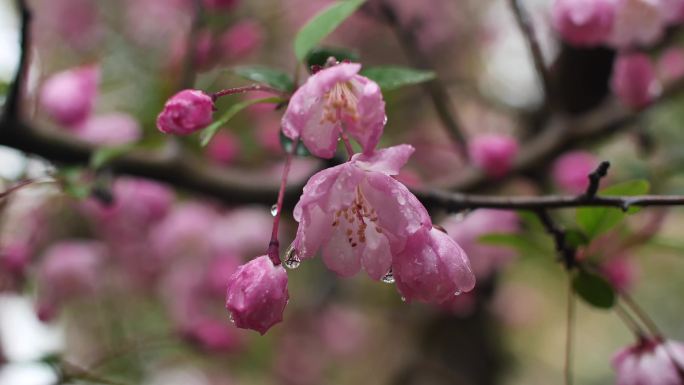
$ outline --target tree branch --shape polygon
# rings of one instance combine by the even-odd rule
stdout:
[[[20,114],[20,102],[22,98],[24,80],[28,69],[28,64],[30,48],[30,23],[32,16],[27,4],[25,0],[16,0],[16,6],[20,15],[20,55],[17,72],[14,80],[10,88],[6,99],[4,112],[2,116],[3,120],[12,120],[18,118]]]

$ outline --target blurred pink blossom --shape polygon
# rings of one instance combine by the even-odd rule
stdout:
[[[508,173],[519,150],[518,141],[514,138],[507,135],[493,134],[486,134],[475,137],[468,143],[468,151],[473,164],[482,169],[490,176],[496,178],[502,177]]]
[[[97,145],[116,146],[136,142],[142,137],[142,130],[138,121],[128,114],[122,113],[112,113],[90,117],[75,129],[75,133],[80,139]]]
[[[619,48],[627,48],[637,46],[645,46],[653,44],[662,38],[667,23],[661,8],[661,0],[617,0],[617,10],[612,35],[610,39],[611,44]]]
[[[96,0],[43,0],[34,7],[35,22],[36,28],[32,29],[36,34],[39,42],[46,47],[52,47],[55,43],[55,37],[59,38],[71,48],[81,50],[91,49],[98,43],[103,35],[102,21],[99,17]]]
[[[75,127],[87,119],[95,103],[100,76],[100,69],[96,66],[85,66],[57,73],[49,77],[42,85],[39,97],[40,105],[47,115],[61,125],[68,127]]]
[[[211,227],[204,229],[204,234],[205,238],[214,253],[231,252],[242,257],[263,251],[267,248],[270,238],[273,219],[266,208],[254,206],[244,206],[231,210],[216,220],[211,223]]]
[[[282,321],[285,307],[289,299],[289,295],[287,287],[288,281],[287,273],[282,265],[275,266],[268,256],[263,255],[241,266],[229,279],[226,300],[226,307],[237,327],[254,330],[263,335],[274,325]]]
[[[670,84],[684,77],[684,49],[678,47],[674,47],[666,50],[659,58],[657,64],[658,74],[661,80],[665,84]]]
[[[643,339],[634,345],[625,348],[616,353],[612,360],[613,367],[616,372],[616,385],[682,385],[684,381],[681,374],[684,370],[684,344],[670,340],[664,341],[656,339]]]
[[[206,148],[206,155],[212,160],[218,163],[226,165],[230,164],[238,157],[240,150],[240,144],[239,139],[229,131],[223,130],[214,135]]]
[[[651,60],[647,55],[640,53],[626,53],[618,56],[615,61],[611,82],[611,86],[613,91],[624,105],[634,109],[640,109],[649,105],[660,92],[661,86],[657,80],[654,67]]]
[[[591,46],[604,43],[610,35],[612,30],[615,14],[616,0],[557,0],[553,3],[552,14],[553,26],[565,41],[578,46]]]
[[[601,262],[600,270],[606,278],[616,290],[623,292],[631,289],[638,277],[638,271],[637,267],[631,259],[623,255],[611,257]]]
[[[189,256],[210,255],[214,249],[208,240],[210,235],[219,218],[218,214],[212,207],[196,202],[186,202],[176,205],[166,217],[153,228],[150,237],[151,248],[164,260],[170,261],[178,257]]]
[[[334,305],[327,308],[320,316],[317,323],[321,340],[325,348],[332,354],[338,356],[349,356],[359,351],[368,337],[369,328],[368,321],[364,314],[354,309],[338,305]]]
[[[235,61],[245,57],[256,51],[262,46],[264,39],[264,31],[262,26],[255,20],[243,20],[233,25],[218,38],[218,50],[225,59],[229,61]]]
[[[513,234],[519,230],[518,216],[515,212],[489,209],[477,209],[463,218],[457,215],[448,216],[441,224],[447,232],[468,254],[473,271],[478,279],[484,279],[508,264],[516,255],[515,251],[507,247],[494,246],[481,243],[478,239],[487,234]]]
[[[584,151],[573,151],[564,154],[557,158],[553,165],[552,172],[552,178],[555,184],[564,191],[573,194],[581,194],[585,192],[589,184],[589,174],[598,166],[599,162],[597,158],[591,153]]]

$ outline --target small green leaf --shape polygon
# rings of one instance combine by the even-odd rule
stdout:
[[[280,70],[262,66],[241,66],[231,69],[235,74],[246,79],[261,83],[282,91],[291,91],[294,87],[294,82],[288,74]]]
[[[344,1],[338,1],[328,7],[317,14],[302,27],[297,34],[294,41],[294,49],[296,57],[300,62],[304,60],[309,52],[322,40],[331,33],[345,20],[350,16],[363,4],[365,0],[348,0]]]
[[[277,97],[268,97],[270,98],[251,99],[240,102],[233,105],[218,119],[204,129],[200,135],[200,140],[201,146],[206,146],[221,127],[228,123],[237,113],[252,105],[260,103],[279,103],[284,101],[284,99]]]
[[[286,153],[291,153],[293,140],[284,135],[282,131],[280,131],[280,142],[283,149]],[[301,140],[297,143],[297,148],[294,155],[301,156],[307,156],[311,155],[307,148],[306,148]]]
[[[305,61],[307,68],[311,68],[313,66],[324,66],[329,58],[332,57],[341,62],[346,60],[352,62],[359,62],[359,57],[357,53],[344,48],[334,47],[319,47],[311,50],[306,57]]]
[[[568,245],[575,248],[589,244],[590,240],[583,232],[577,229],[568,229],[565,234],[565,240]]]
[[[102,147],[96,150],[91,156],[89,163],[90,167],[97,170],[114,159],[128,152],[134,148],[134,144],[127,144],[125,145],[116,146],[108,147]]]
[[[606,309],[610,308],[616,303],[616,294],[612,287],[607,280],[600,276],[583,270],[581,270],[573,279],[573,287],[576,293],[587,303],[595,307]]]
[[[586,207],[577,209],[577,222],[586,235],[591,239],[611,229],[622,221],[625,217],[625,213],[622,209],[610,207]],[[630,196],[647,194],[650,188],[648,181],[642,180],[633,180],[611,186],[600,191],[598,195],[607,196]],[[638,207],[628,207],[627,213],[632,214],[640,210]]]
[[[383,91],[394,90],[406,86],[413,85],[429,81],[435,79],[436,74],[432,71],[421,70],[403,67],[387,66],[380,67],[374,67],[364,68],[361,72],[361,74],[376,82],[380,86]]]

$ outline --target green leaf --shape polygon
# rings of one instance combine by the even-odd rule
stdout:
[[[235,74],[246,79],[261,83],[282,91],[291,91],[294,87],[294,82],[288,74],[280,70],[262,66],[241,66],[231,69]]]
[[[134,144],[127,144],[125,145],[116,146],[108,147],[102,147],[96,150],[91,156],[89,163],[90,167],[97,170],[114,159],[128,152],[134,148]]]
[[[620,223],[625,218],[625,212],[622,209],[609,207],[586,207],[577,209],[577,222],[586,235],[591,239],[611,229]],[[600,191],[598,195],[609,196],[629,196],[647,194],[650,188],[648,181],[642,180],[633,180],[611,186]],[[628,214],[632,214],[640,210],[638,207],[629,207],[626,212]]]
[[[283,149],[287,154],[291,152],[293,140],[284,135],[282,131],[280,131],[280,142]],[[311,155],[307,148],[306,148],[301,140],[297,142],[297,148],[294,155],[301,156],[307,156]]]
[[[607,280],[600,276],[583,270],[581,270],[573,279],[573,287],[576,293],[587,303],[595,307],[606,309],[610,308],[616,303],[616,294],[612,287]]]
[[[351,62],[359,62],[359,57],[357,53],[344,48],[334,47],[319,47],[311,50],[306,56],[305,61],[307,68],[311,68],[313,66],[324,66],[329,58],[332,57],[341,62],[347,60]]]
[[[588,237],[581,231],[577,229],[568,229],[565,234],[565,240],[568,245],[574,248],[581,246],[588,245],[590,241]]]
[[[432,71],[421,70],[403,67],[387,66],[383,66],[381,67],[374,67],[364,68],[361,72],[361,74],[376,82],[380,86],[383,91],[394,90],[406,86],[422,83],[435,79],[436,74]]]
[[[317,14],[302,27],[297,34],[294,41],[294,48],[296,57],[300,62],[304,60],[309,52],[322,40],[331,33],[346,19],[350,16],[363,4],[365,0],[347,0],[345,1],[338,1]]]
[[[235,104],[230,107],[220,118],[204,129],[200,135],[200,140],[201,146],[206,146],[221,127],[228,123],[237,113],[252,105],[260,103],[279,103],[285,100],[278,97],[268,97],[270,98],[252,99],[246,100]]]

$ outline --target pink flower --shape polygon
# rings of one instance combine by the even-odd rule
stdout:
[[[596,168],[599,163],[595,156],[590,153],[583,151],[574,151],[566,153],[561,156],[554,162],[552,172],[552,177],[556,185],[566,192],[573,194],[581,194],[585,192],[589,184],[588,175]]]
[[[100,282],[98,272],[104,253],[103,245],[95,241],[73,240],[59,242],[53,245],[44,252],[38,274],[38,281],[40,285],[39,314],[43,320],[47,320],[56,314],[56,310],[66,301],[76,298],[86,296],[93,293]]]
[[[212,98],[203,92],[198,90],[183,90],[171,97],[165,104],[164,108],[157,117],[157,128],[163,133],[179,135],[188,135],[204,128],[212,122],[212,116],[214,105]]]
[[[50,0],[30,4],[36,18],[34,31],[41,48],[51,48],[59,50],[55,45],[62,46],[66,43],[69,48],[80,50],[90,50],[97,44],[104,35],[103,21],[99,19],[97,3],[91,0]]]
[[[661,9],[663,16],[669,24],[674,24],[681,23],[684,19],[684,0],[660,0]]]
[[[672,83],[684,77],[684,49],[677,47],[667,49],[658,60],[657,65],[658,73],[663,83],[668,84]]]
[[[591,46],[601,44],[607,40],[612,30],[615,13],[616,4],[616,0],[555,0],[552,10],[553,26],[559,32],[563,39],[572,44],[580,46]]]
[[[87,142],[99,145],[113,146],[122,145],[138,141],[142,136],[142,132],[139,122],[129,115],[124,113],[111,113],[103,115],[91,117],[78,126],[75,133],[81,139]]]
[[[215,210],[208,206],[194,202],[188,202],[176,206],[166,217],[153,228],[149,238],[153,250],[162,258],[167,260],[188,255],[196,256],[210,254],[213,250],[213,245],[209,243],[211,231],[217,223],[219,217]]]
[[[65,71],[52,75],[44,83],[40,91],[40,104],[47,114],[58,123],[65,126],[73,127],[84,121],[89,115],[95,102],[100,75],[99,67],[93,66],[86,66]]]
[[[450,236],[462,247],[467,250],[474,273],[479,278],[485,278],[509,263],[517,255],[512,249],[505,247],[500,247],[484,244],[479,241],[480,237],[487,234],[507,234],[516,233],[519,229],[518,217],[515,212],[486,209],[478,209],[468,215],[463,219],[459,219],[456,215],[448,217],[441,224]]]
[[[411,145],[400,145],[376,151],[373,156],[355,154],[349,162],[322,171],[311,177],[304,188],[302,195],[294,210],[294,217],[300,224],[293,244],[300,259],[312,258],[320,248],[326,266],[341,276],[348,277],[357,273],[362,268],[374,279],[378,280],[386,274],[392,265],[392,255],[402,250],[409,235],[431,226],[431,221],[424,207],[407,188],[390,176],[397,174],[414,150]]]
[[[349,356],[359,351],[368,336],[368,321],[364,314],[353,309],[337,305],[333,305],[326,309],[318,320],[318,331],[321,341],[326,349],[331,353],[338,356]]]
[[[283,133],[291,139],[300,138],[309,150],[318,157],[329,158],[334,155],[340,134],[344,131],[360,143],[365,153],[371,153],[377,144],[386,121],[384,101],[379,86],[374,82],[358,74],[362,65],[354,63],[342,63],[322,70],[311,76],[304,85],[295,92],[282,119]]]
[[[228,320],[223,321],[208,317],[199,316],[195,318],[191,324],[187,325],[181,330],[183,337],[200,348],[210,353],[231,352],[235,351],[243,346],[243,339],[241,334],[230,324]]]
[[[423,230],[410,237],[404,250],[396,257],[392,265],[393,272],[397,288],[405,300],[410,301],[415,300],[438,304],[449,300],[453,297],[465,292],[472,290],[475,284],[475,279],[466,254],[454,240],[442,231],[433,228],[428,231]]]
[[[289,299],[289,295],[287,287],[288,281],[287,274],[282,265],[275,266],[267,255],[256,258],[240,267],[229,279],[227,291],[226,307],[237,327],[242,328],[256,330],[262,335],[274,325],[282,321],[285,307]]]
[[[661,0],[618,0],[617,10],[612,35],[610,39],[611,44],[619,48],[623,48],[635,46],[644,46],[652,44],[660,40],[663,35],[667,22],[663,14],[661,7]]]
[[[263,44],[264,36],[264,32],[262,26],[257,22],[253,20],[244,20],[230,27],[227,31],[223,33],[219,39],[220,52],[228,60],[234,60],[245,57],[254,52]]]
[[[656,78],[653,64],[647,55],[639,53],[628,53],[620,55],[616,58],[611,81],[611,85],[614,92],[624,105],[634,109],[640,109],[649,105],[660,92],[660,86]]]
[[[11,242],[0,249],[0,269],[7,271],[14,275],[23,275],[29,263],[32,250],[31,246],[23,242]]]
[[[204,5],[208,8],[214,10],[224,10],[229,9],[234,7],[238,4],[238,0],[204,0]]]
[[[230,211],[212,224],[206,231],[206,238],[216,252],[224,252],[229,251],[241,256],[252,255],[256,252],[263,251],[263,248],[269,243],[273,223],[273,219],[268,210],[262,207],[251,206],[244,206]]]
[[[482,169],[489,175],[495,178],[499,178],[505,175],[510,169],[519,149],[517,140],[507,135],[491,134],[487,134],[476,137],[468,143],[468,152],[473,163],[478,167]]]
[[[616,290],[623,292],[629,290],[633,285],[637,278],[638,272],[637,267],[628,257],[621,255],[613,257],[606,260],[601,263],[600,270],[606,278]]]
[[[226,164],[232,163],[237,157],[239,155],[240,147],[239,139],[234,135],[226,131],[222,131],[213,136],[206,149],[206,153],[209,158],[217,163]]]
[[[653,339],[649,340],[643,339],[634,345],[621,350],[613,357],[612,362],[616,375],[616,385],[684,385],[684,378],[681,374],[684,370],[684,344],[677,341],[665,341]]]

